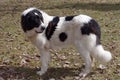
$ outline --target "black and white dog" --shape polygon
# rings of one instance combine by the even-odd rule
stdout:
[[[112,56],[110,52],[103,49],[103,46],[101,45],[100,38],[101,34],[99,25],[98,24],[95,20],[90,17],[86,15],[70,16],[61,17],[55,16],[50,16],[46,13],[36,8],[28,8],[30,9],[26,9],[22,14],[21,19],[21,24],[22,28],[26,35],[33,44],[37,46],[41,53],[41,61],[42,65],[41,67],[41,71],[36,72],[40,75],[44,74],[47,70],[48,68],[48,64],[50,60],[50,55],[49,50],[52,49],[57,49],[65,47],[70,45],[74,45],[77,49],[80,54],[84,60],[85,62],[85,67],[84,71],[79,75],[83,77],[84,77],[90,72],[92,65],[91,67],[92,62],[91,57],[95,58],[101,62],[102,63],[109,62],[112,58]]]

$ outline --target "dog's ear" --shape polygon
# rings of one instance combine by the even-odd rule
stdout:
[[[51,21],[48,25],[47,29],[46,30],[46,36],[50,37],[52,35],[56,28],[55,25],[56,27],[56,23],[55,23]]]
[[[45,33],[48,40],[50,39],[54,32],[59,21],[59,17],[55,16],[57,17],[54,17],[52,21],[50,21],[48,25]]]
[[[49,35],[52,30],[52,26],[55,24],[52,22],[51,21],[48,25],[47,30],[47,35]]]

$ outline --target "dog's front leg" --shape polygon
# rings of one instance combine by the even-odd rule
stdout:
[[[41,59],[40,57],[41,63],[41,69],[42,70],[38,71],[37,72],[38,75],[42,75],[47,71],[49,62],[50,60],[50,55],[48,50],[43,50],[42,48],[41,53]]]

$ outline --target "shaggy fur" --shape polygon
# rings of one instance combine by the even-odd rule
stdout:
[[[62,17],[54,16],[50,16],[46,13],[36,8],[28,8],[30,9],[26,9],[22,14],[21,18],[21,22],[22,28],[26,35],[33,44],[40,50],[41,56],[41,61],[42,65],[41,67],[41,71],[36,72],[40,75],[44,74],[47,70],[48,68],[48,64],[50,60],[50,54],[49,49],[60,49],[66,47],[70,45],[74,45],[75,46],[85,62],[85,67],[84,71],[79,75],[83,77],[84,77],[90,72],[92,63],[91,56],[96,59],[102,63],[104,63],[109,62],[112,58],[111,53],[108,51],[104,50],[102,45],[100,42],[100,38],[101,34],[99,25],[98,24],[95,20],[90,17],[86,15],[81,14],[77,16],[68,16]]]

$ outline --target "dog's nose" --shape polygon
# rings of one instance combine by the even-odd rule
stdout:
[[[41,27],[42,32],[45,28],[44,26],[41,26]]]

